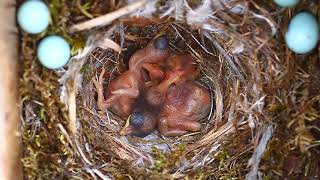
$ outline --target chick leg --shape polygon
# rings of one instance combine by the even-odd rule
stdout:
[[[142,66],[144,69],[148,71],[150,79],[152,80],[150,81],[157,80],[161,80],[164,76],[164,72],[160,69],[158,65],[153,64],[149,63],[143,63]]]
[[[166,118],[161,118],[159,121],[158,130],[159,128],[160,133],[164,136],[180,136],[188,133],[188,131],[186,131],[178,129],[171,129],[169,128],[169,124]]]
[[[128,77],[129,79],[129,84],[128,82],[129,87],[125,88],[122,88],[111,91],[112,96],[116,96],[120,97],[121,96],[125,96],[129,98],[137,98],[139,95],[139,83],[135,77],[136,76],[130,76]]]
[[[114,105],[121,97],[134,98],[138,97],[139,93],[140,92],[134,89],[136,88],[125,88],[123,89],[119,89],[112,91],[111,90],[111,95],[104,101],[103,102],[99,101],[99,95],[98,98],[98,105],[99,109],[104,108],[106,108],[103,110],[105,110],[110,107]],[[125,111],[126,107],[123,107],[123,111]],[[132,110],[127,110],[130,111]]]
[[[189,131],[195,131],[193,132],[198,131],[201,129],[201,124],[199,122],[195,121],[184,121],[180,123],[179,124],[181,129]]]
[[[103,76],[105,72],[105,70],[106,69],[102,68],[102,72],[101,73],[97,79],[93,78],[92,79],[93,83],[96,88],[97,94],[98,95],[97,104],[98,108],[102,111],[104,111],[108,108],[108,104],[105,101],[103,93],[103,84],[102,84],[104,80]]]
[[[158,126],[160,133],[164,135],[165,136],[180,136],[188,133],[188,131],[194,131],[192,132],[198,131],[201,129],[201,125],[199,122],[195,121],[177,121],[173,120],[169,122],[168,122],[167,118],[161,118],[159,121],[159,126]],[[172,128],[173,127],[175,128]]]
[[[112,96],[126,96],[130,98],[134,98],[138,97],[139,93],[139,92],[140,91],[135,88],[121,88],[123,89],[118,89],[111,92],[112,94]]]

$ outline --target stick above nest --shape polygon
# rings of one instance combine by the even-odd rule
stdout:
[[[95,27],[102,26],[106,25],[119,18],[123,16],[131,13],[135,11],[143,6],[147,3],[147,0],[141,0],[126,6],[118,10],[104,15],[75,25],[71,27],[71,31],[80,31],[90,29]]]

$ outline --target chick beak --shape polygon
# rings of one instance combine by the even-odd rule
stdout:
[[[132,132],[132,128],[128,127],[124,127],[120,132],[119,134],[122,136],[126,135],[130,135]]]
[[[122,129],[119,134],[123,136],[126,135],[128,135],[132,133],[132,129],[129,124],[130,118],[132,116],[129,116],[124,127]]]

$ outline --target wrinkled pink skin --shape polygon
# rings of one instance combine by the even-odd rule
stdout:
[[[98,79],[93,79],[94,84],[97,90],[98,97],[97,104],[99,109],[103,111],[110,110],[117,115],[121,117],[129,116],[133,108],[133,104],[135,100],[138,96],[140,92],[144,87],[146,82],[148,79],[145,74],[143,70],[147,71],[148,75],[151,80],[155,80],[162,79],[163,73],[157,65],[166,59],[169,55],[168,48],[164,50],[155,49],[152,40],[147,46],[147,47],[138,51],[130,58],[129,63],[129,70],[123,73],[118,77],[110,82],[107,88],[106,98],[105,100],[104,94],[104,90],[102,84],[104,80],[103,75],[105,71],[103,70]]]

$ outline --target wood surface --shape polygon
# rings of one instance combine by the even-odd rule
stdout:
[[[22,147],[21,146],[21,141],[20,122],[18,114],[17,93],[17,47],[17,35],[15,11],[16,8],[14,0],[0,0],[0,71],[0,140],[0,180],[17,180],[22,179],[21,159],[20,161]]]

